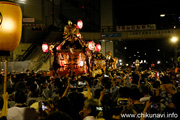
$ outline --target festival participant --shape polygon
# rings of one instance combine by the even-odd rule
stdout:
[[[132,88],[131,89],[131,93],[130,97],[132,100],[132,108],[138,113],[139,113],[143,112],[144,106],[144,104],[140,102],[140,98],[142,97],[142,94],[139,89],[140,88],[134,87]]]
[[[59,100],[57,102],[57,110],[63,112],[67,114],[73,118],[74,114],[74,111],[73,106],[69,98],[65,96],[66,97],[63,97]]]
[[[96,110],[98,106],[99,107],[100,106],[100,102],[98,100],[94,99],[89,99],[85,100],[83,109],[79,112],[79,113],[83,119],[84,120],[98,120],[96,118],[98,114],[98,111]]]
[[[166,106],[168,106],[172,101],[172,95],[176,93],[176,90],[172,89],[174,88],[171,83],[170,78],[168,76],[164,76],[161,78],[162,84],[160,87],[160,92],[161,90],[160,94],[161,98],[161,103],[162,103]]]
[[[37,83],[33,83],[32,85],[31,83],[30,90],[30,94],[27,99],[26,103],[29,107],[30,106],[34,103],[38,101],[45,100],[45,97],[41,94],[41,90],[38,84]]]
[[[144,96],[140,98],[140,102],[143,103],[144,103],[149,100],[150,100],[150,96],[151,97],[149,93],[150,93],[150,90],[148,86],[146,85],[144,85],[140,87],[141,92],[143,95]]]
[[[68,97],[70,100],[71,106],[72,104],[73,112],[73,119],[78,120],[82,120],[79,114],[79,113],[83,108],[84,102],[86,99],[82,93],[80,92],[72,92],[70,93],[69,93]]]
[[[15,100],[16,104],[15,106],[8,109],[7,118],[9,120],[38,120],[38,114],[34,108],[27,107],[26,103],[25,105],[27,98],[25,92],[21,91],[17,91],[17,93],[15,95]]]

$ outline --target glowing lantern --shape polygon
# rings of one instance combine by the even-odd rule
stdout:
[[[49,47],[48,44],[47,45],[46,43],[42,45],[42,48],[43,52],[48,52]]]
[[[4,1],[0,1],[0,55],[4,55],[5,57],[5,67],[4,84],[4,93],[6,93],[7,83],[7,74],[8,64],[8,60],[7,56],[9,55],[10,51],[11,51],[15,50],[18,46],[20,42],[21,38],[22,26],[22,12],[20,6],[12,2]]]
[[[96,46],[96,50],[98,53],[101,49],[101,46],[102,45],[98,44]]]
[[[60,44],[59,46],[56,47],[56,50],[60,50],[61,48]]]
[[[88,47],[91,51],[92,50],[95,48],[95,43],[92,41],[90,41]]]
[[[78,29],[82,29],[83,25],[83,23],[80,19],[77,23],[77,27]]]
[[[78,64],[81,68],[83,65],[83,61],[81,59]]]
[[[81,34],[79,33],[77,33],[77,37],[81,38]]]
[[[12,2],[8,1],[0,1],[0,51],[5,51],[7,52],[15,50],[18,46],[20,42],[21,38],[22,26],[22,12],[20,6]]]

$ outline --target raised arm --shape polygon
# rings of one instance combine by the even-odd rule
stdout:
[[[69,90],[70,82],[70,78],[68,78],[67,82],[68,82],[65,90],[62,96],[63,97],[67,95]]]
[[[88,82],[86,80],[86,84],[88,95],[88,99],[91,99],[92,97],[91,90]]]

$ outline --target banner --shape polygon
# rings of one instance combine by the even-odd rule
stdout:
[[[147,24],[143,25],[134,25],[122,26],[118,26],[116,27],[116,31],[131,31],[144,30],[156,30],[156,24]]]
[[[137,39],[144,38],[159,38],[173,36],[171,35],[175,34],[175,30],[154,30],[150,31],[140,31],[132,32],[128,32],[128,39],[136,39],[139,38]]]

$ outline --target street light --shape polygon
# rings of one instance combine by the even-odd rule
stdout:
[[[178,39],[178,37],[175,37],[175,36],[171,38],[171,42],[174,44],[175,54],[174,63],[175,61],[175,67],[177,67],[177,47],[178,43],[177,45]]]
[[[165,14],[160,14],[160,17],[165,17]]]
[[[172,37],[171,40],[172,43],[176,43],[178,40],[178,38],[176,37]]]

